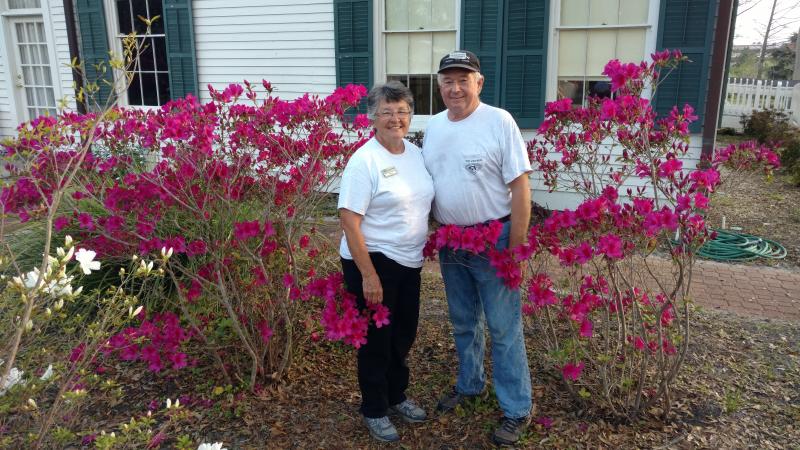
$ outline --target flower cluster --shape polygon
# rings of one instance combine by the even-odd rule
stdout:
[[[147,364],[149,371],[158,372],[168,367],[174,370],[178,370],[188,366],[190,362],[187,355],[181,349],[191,338],[193,333],[180,325],[180,321],[177,315],[170,312],[154,314],[151,320],[146,319],[146,311],[140,311],[138,315],[141,321],[137,327],[128,327],[110,338],[102,351],[107,355],[114,354],[124,361],[141,361]]]

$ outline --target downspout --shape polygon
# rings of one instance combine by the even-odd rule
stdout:
[[[717,123],[722,107],[722,92],[725,81],[725,72],[727,64],[728,42],[731,34],[732,16],[734,8],[734,0],[719,0],[716,25],[714,33],[714,40],[712,48],[712,55],[703,125],[701,159],[708,160],[712,158],[716,139]]]
[[[73,0],[63,0],[63,4],[70,57],[70,61],[81,61],[80,49],[78,41],[75,12],[73,2]],[[75,85],[75,92],[77,111],[82,114],[86,114],[86,103],[77,101],[77,95],[83,87],[83,77],[81,72],[73,67],[72,74]]]

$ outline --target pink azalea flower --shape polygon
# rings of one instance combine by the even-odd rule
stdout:
[[[568,363],[561,367],[562,374],[565,379],[575,381],[580,378],[581,375],[584,368],[584,364],[582,361],[576,364],[572,363]]]

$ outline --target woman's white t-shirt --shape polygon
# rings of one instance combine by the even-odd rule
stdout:
[[[338,207],[347,209],[363,216],[361,228],[368,252],[380,252],[389,258],[404,266],[415,268],[421,267],[423,260],[422,252],[428,231],[428,218],[434,193],[433,182],[425,167],[421,149],[404,139],[405,151],[401,154],[392,154],[373,137],[355,152],[348,162],[343,173],[340,188]],[[340,247],[340,255],[346,259],[353,259],[344,235]]]

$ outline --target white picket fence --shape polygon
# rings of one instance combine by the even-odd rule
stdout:
[[[742,116],[748,116],[754,111],[772,109],[785,112],[795,124],[800,124],[800,82],[791,86],[789,81],[781,80],[761,80],[738,78],[731,77],[728,81],[723,109],[722,126],[741,130],[742,126],[740,122]]]

